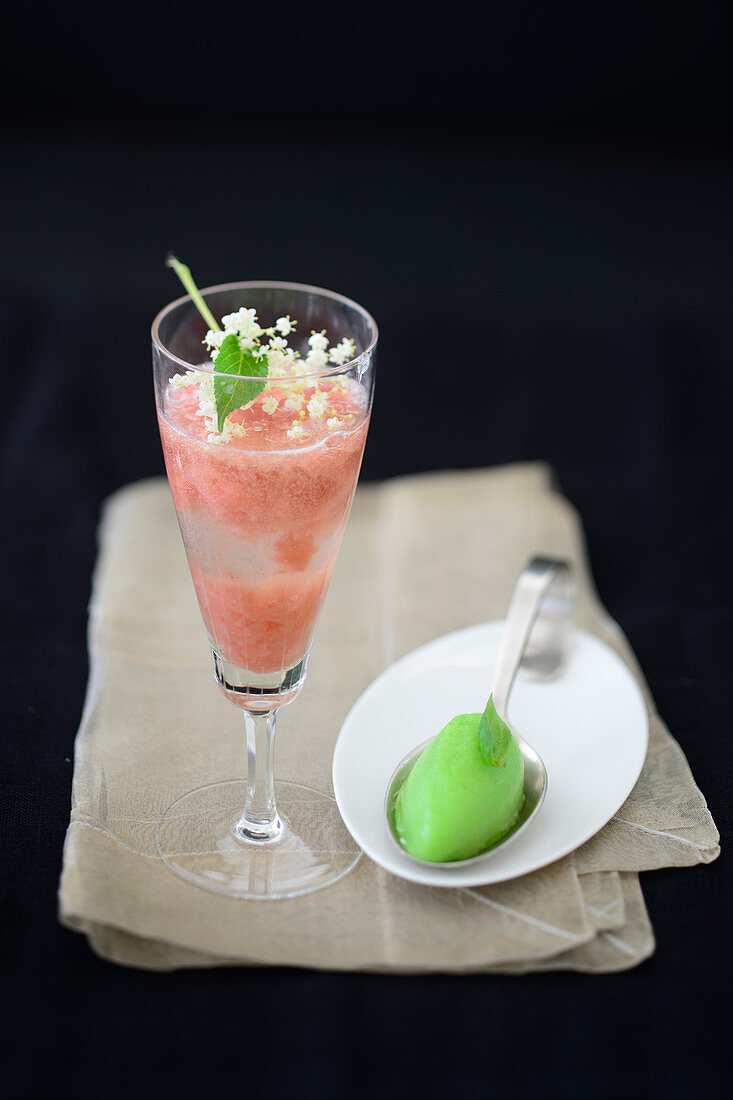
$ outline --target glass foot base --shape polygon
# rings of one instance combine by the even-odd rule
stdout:
[[[171,805],[160,820],[156,834],[157,849],[167,866],[188,882],[213,892],[236,898],[270,900],[292,897],[331,885],[352,869],[362,853],[342,822],[335,800],[319,791],[297,784],[276,781],[275,788],[278,811],[285,825],[282,839],[261,847],[238,839],[233,831],[242,814],[246,793],[245,781],[233,780],[203,786],[184,795]]]

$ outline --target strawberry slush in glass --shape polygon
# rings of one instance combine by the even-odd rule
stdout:
[[[275,807],[273,744],[276,709],[294,700],[302,687],[314,631],[325,598],[356,487],[370,417],[377,331],[373,320],[357,303],[318,288],[282,283],[240,283],[202,291],[208,309],[244,336],[254,331],[267,354],[266,376],[247,382],[218,371],[228,345],[208,331],[190,297],[171,304],[153,323],[153,343],[158,419],[168,478],[198,601],[211,646],[216,679],[226,696],[246,713],[248,768],[244,815],[231,822],[228,830],[239,845],[241,868],[234,874],[208,865],[203,872],[170,854],[190,851],[195,838],[202,851],[212,853],[221,843],[203,823],[200,838],[173,836],[173,819],[168,820],[161,853],[175,872],[210,889],[239,896],[283,897],[315,888],[345,873],[338,859],[315,875],[298,870],[290,884],[283,879],[253,886],[252,865],[257,845],[288,854],[280,863],[293,863],[289,835],[299,849],[307,842]],[[201,789],[181,798],[174,820],[206,815]],[[221,396],[231,391],[227,416],[222,416]],[[314,836],[309,846],[316,850],[325,840]],[[203,341],[208,341],[215,362],[209,362]]]

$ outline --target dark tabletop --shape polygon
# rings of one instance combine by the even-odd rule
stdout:
[[[0,151],[0,353],[2,364],[2,661],[4,734],[0,749],[2,951],[10,1096],[36,1096],[55,1082],[75,1096],[442,1096],[463,1088],[468,1096],[722,1095],[727,1030],[720,1001],[729,967],[730,724],[728,715],[731,382],[730,162],[722,138],[724,86],[718,8],[702,3],[693,22],[640,20],[638,5],[602,25],[571,5],[565,35],[522,3],[478,43],[464,29],[443,39],[441,21],[421,8],[375,26],[375,9],[317,9],[319,36],[301,13],[269,58],[235,71],[235,46],[206,55],[197,82],[183,80],[202,44],[182,24],[159,24],[133,64],[118,47],[106,70],[90,27],[70,14],[58,34],[79,34],[75,53],[53,51],[54,21],[38,39],[32,76],[22,65],[35,36],[20,14],[3,86],[16,100]],[[269,969],[206,970],[157,975],[109,965],[58,923],[56,895],[70,799],[73,747],[86,686],[86,615],[100,503],[128,481],[164,472],[153,410],[149,341],[150,319],[179,289],[161,261],[170,247],[192,266],[200,285],[245,278],[281,278],[334,288],[362,302],[381,324],[377,393],[362,477],[369,480],[428,470],[545,459],[582,517],[599,594],[636,651],[662,717],[681,744],[723,836],[723,856],[712,866],[643,873],[641,882],[658,943],[655,956],[631,972],[608,976],[396,977]],[[442,419],[440,433],[404,430],[405,401],[417,427]],[[455,402],[462,379],[473,396]],[[542,37],[554,34],[551,64]]]

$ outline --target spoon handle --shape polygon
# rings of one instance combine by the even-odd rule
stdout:
[[[534,652],[535,673],[543,676],[554,674],[563,663],[575,606],[576,594],[576,581],[568,561],[543,557],[533,557],[520,575],[511,598],[494,675],[492,693],[495,707],[500,717],[506,722],[508,700],[516,674],[529,643],[530,636],[536,626],[540,653]],[[551,589],[553,599],[547,599]]]

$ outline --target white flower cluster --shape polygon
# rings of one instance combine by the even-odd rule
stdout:
[[[222,317],[222,331],[209,330],[204,338],[204,342],[210,352],[212,362],[215,363],[222,343],[228,335],[236,335],[241,349],[249,351],[257,358],[267,354],[269,370],[274,374],[291,372],[295,364],[297,353],[289,347],[286,337],[294,331],[296,323],[288,315],[278,318],[274,326],[264,330],[259,323],[255,308],[242,307],[237,311]]]
[[[242,349],[249,351],[256,357],[267,356],[270,376],[293,374],[297,368],[298,352],[289,346],[287,337],[295,331],[296,323],[289,315],[278,318],[274,325],[266,329],[261,326],[255,309],[243,307],[237,311],[222,317],[222,331],[209,330],[203,340],[210,352],[212,363],[216,361],[221,345],[226,336],[235,334]],[[343,338],[338,344],[330,346],[325,330],[318,332],[313,331],[308,341],[309,349],[304,361],[307,369],[320,370],[330,364],[341,366],[355,356],[355,341],[350,338]]]
[[[305,362],[308,367],[318,370],[324,368],[328,362],[341,366],[355,356],[355,341],[350,338],[344,338],[336,345],[329,348],[329,341],[324,330],[320,332],[313,332],[309,338],[309,350],[306,356]]]
[[[306,406],[308,412],[311,417],[315,419],[321,419],[327,411],[328,395],[318,390],[311,396]]]
[[[345,422],[329,404],[329,393],[321,391],[317,382],[310,398],[306,400],[305,388],[313,389],[313,384],[295,376],[304,371],[321,371],[330,364],[342,366],[355,357],[355,340],[346,337],[331,347],[325,330],[312,333],[308,340],[309,349],[303,361],[297,351],[290,347],[287,338],[295,331],[296,323],[289,315],[279,318],[270,329],[261,326],[255,309],[244,307],[222,318],[222,331],[207,331],[204,342],[215,365],[223,340],[231,334],[237,337],[240,347],[257,357],[267,356],[269,378],[260,402],[263,413],[273,415],[280,407],[296,416],[286,434],[293,442],[307,437],[308,433],[302,422],[307,416],[312,420],[326,420],[327,429],[334,431],[342,428]],[[200,372],[190,370],[184,375],[174,375],[169,384],[175,389],[199,383],[197,415],[203,416],[209,442],[224,442],[236,435],[247,434],[242,424],[226,419],[221,434],[218,430],[213,378],[201,376]],[[341,378],[337,383],[343,388],[349,383]],[[272,386],[280,391],[280,396],[272,392]]]
[[[220,434],[217,429],[218,422],[214,392],[214,380],[210,377],[202,377],[194,381],[199,381],[198,404],[197,415],[203,417],[208,434],[207,438],[209,442],[224,440],[224,431]],[[228,419],[223,426],[226,430],[230,426]]]

